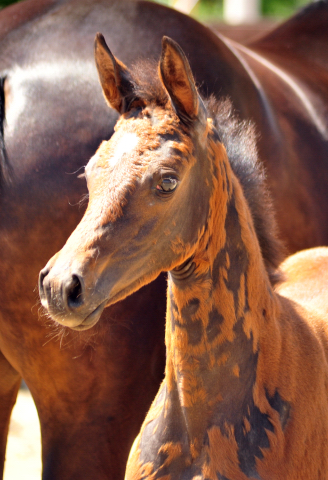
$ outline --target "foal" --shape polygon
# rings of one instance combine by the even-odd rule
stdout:
[[[285,267],[287,280],[278,277],[279,245],[272,232],[274,226],[268,198],[262,184],[263,176],[252,159],[251,127],[240,127],[224,113],[216,119],[211,117],[212,104],[205,106],[198,94],[188,62],[181,48],[169,38],[163,38],[159,86],[134,78],[130,71],[110,53],[102,36],[98,35],[96,42],[96,61],[103,90],[108,103],[122,114],[111,141],[103,143],[85,169],[90,196],[88,209],[82,221],[48,269],[47,288],[64,292],[69,302],[76,307],[69,321],[76,328],[92,325],[97,322],[104,307],[121,299],[155,278],[163,271],[168,271],[166,342],[167,353],[165,378],[131,450],[126,472],[126,480],[184,479],[229,480],[261,479],[266,480],[311,480],[328,479],[327,330],[325,300],[326,273],[328,264],[328,249],[308,251],[288,260]],[[305,264],[311,273],[309,280],[302,273]],[[306,295],[300,296],[293,284],[301,286]],[[65,283],[59,279],[65,265]],[[52,314],[60,318],[60,308]]]
[[[181,129],[186,135],[164,161],[176,186],[166,199],[168,203],[181,205],[178,223],[175,214],[166,213],[171,222],[167,221],[166,246],[162,248],[176,255],[169,271],[166,332],[167,356],[165,378],[132,449],[127,467],[126,479],[196,479],[243,480],[247,478],[268,479],[328,479],[328,457],[327,346],[327,311],[316,311],[316,300],[311,302],[311,296],[317,295],[323,303],[326,299],[328,256],[327,250],[307,252],[296,261],[295,283],[303,268],[302,257],[306,256],[307,266],[319,254],[321,273],[314,268],[314,285],[307,284],[307,278],[302,278],[303,290],[310,288],[307,310],[275,293],[266,271],[250,211],[239,182],[234,174],[213,122],[206,119],[206,112],[197,94],[186,59],[179,47],[168,40],[164,40],[160,69],[162,82],[169,95],[172,106],[180,120]],[[286,291],[291,285],[286,281]],[[283,296],[284,288],[282,284],[280,290]],[[174,231],[176,221],[179,227]]]

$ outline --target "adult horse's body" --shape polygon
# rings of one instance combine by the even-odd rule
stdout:
[[[327,199],[328,164],[327,159],[328,133],[328,59],[324,51],[328,41],[328,31],[326,27],[328,20],[328,2],[321,0],[311,4],[296,16],[280,26],[271,33],[246,47],[241,46],[232,42],[228,42],[232,49],[243,62],[258,88],[258,93],[262,100],[251,107],[250,117],[255,121],[260,133],[259,146],[259,156],[266,166],[269,184],[274,200],[279,226],[290,252],[314,245],[327,245],[328,235],[328,226],[325,220],[328,214]],[[321,202],[323,206],[323,210],[316,208]]]
[[[328,247],[305,251],[290,257],[283,266],[287,279],[279,278],[280,247],[274,233],[274,221],[257,161],[252,129],[233,121],[221,104],[204,103],[197,91],[188,61],[181,48],[171,39],[164,37],[158,79],[148,71],[133,73],[113,57],[100,33],[96,40],[96,61],[103,90],[109,104],[122,114],[112,138],[101,145],[85,169],[89,192],[89,203],[85,215],[60,252],[50,261],[40,276],[41,299],[55,320],[77,330],[96,325],[105,306],[113,305],[157,277],[162,271],[168,271],[165,378],[132,448],[126,470],[126,480],[192,479],[225,480],[261,479],[266,480],[328,480],[328,335],[327,282]]]
[[[188,54],[196,79],[203,93],[230,96],[241,117],[255,116],[260,133],[267,125],[260,106],[263,95],[253,83],[252,76],[227,44],[192,19],[158,5],[144,2],[73,0],[62,1],[30,0],[7,8],[0,13],[1,135],[0,251],[1,255],[0,284],[0,393],[1,401],[0,424],[0,463],[3,463],[9,417],[21,378],[25,379],[33,395],[39,414],[42,432],[44,479],[122,478],[129,448],[159,383],[164,366],[163,326],[165,297],[163,279],[121,303],[104,311],[103,320],[93,332],[75,334],[67,330],[55,332],[51,322],[46,329],[44,319],[37,321],[38,304],[35,288],[39,269],[62,246],[82,215],[78,202],[85,191],[85,183],[74,173],[84,165],[101,140],[111,135],[117,114],[107,110],[100,90],[93,59],[92,43],[96,31],[103,31],[115,53],[128,65],[139,57],[157,57],[160,51],[160,38],[165,34],[176,39]],[[281,179],[282,157],[287,166],[281,190],[273,188],[281,211],[286,193],[292,198],[295,213],[301,189],[290,195],[289,187],[295,180],[294,164],[301,163],[309,172],[307,145],[313,141],[318,169],[311,169],[311,182],[317,181],[318,191],[327,182],[323,166],[327,145],[313,124],[298,140],[284,136],[284,125],[280,131],[279,169],[275,170],[277,150],[266,152],[263,133],[261,143],[262,160],[267,163],[272,185]],[[291,215],[279,225],[290,249],[327,242],[325,235],[326,223],[318,221],[315,229],[307,231],[303,226],[310,224],[308,212],[302,208],[302,217]],[[326,197],[319,197],[310,213],[313,221],[326,211]],[[326,11],[325,3],[319,2],[322,7],[316,18],[322,18]],[[307,41],[315,48],[318,33]],[[303,234],[294,242],[296,230]],[[327,103],[322,91],[322,106]]]

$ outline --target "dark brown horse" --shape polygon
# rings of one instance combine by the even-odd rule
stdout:
[[[97,322],[104,307],[115,304],[164,272],[169,271],[166,330],[166,363],[165,378],[132,448],[127,466],[126,480],[186,479],[233,480],[259,479],[328,480],[328,325],[327,288],[328,247],[307,250],[288,259],[283,267],[288,280],[279,278],[280,248],[274,233],[274,222],[263,180],[263,172],[258,168],[253,129],[233,120],[226,105],[204,103],[198,93],[187,58],[176,42],[164,36],[158,77],[144,66],[134,74],[111,54],[102,36],[98,35],[96,42],[96,61],[104,94],[109,104],[123,113],[112,138],[101,145],[85,169],[89,192],[89,203],[84,217],[59,254],[51,260],[43,273],[42,298],[54,318],[76,329],[89,327]]]
[[[230,96],[241,117],[253,116],[262,139],[273,138],[267,151],[261,142],[261,158],[267,165],[278,208],[282,208],[285,196],[296,214],[281,216],[280,225],[283,237],[292,248],[327,242],[325,222],[316,222],[316,235],[303,227],[326,213],[325,173],[326,143],[313,124],[300,117],[303,135],[293,138],[284,133],[291,130],[298,135],[286,111],[283,118],[291,128],[279,130],[279,151],[271,146],[276,129],[269,131],[262,103],[264,94],[245,65],[245,59],[240,59],[231,45],[188,17],[156,4],[139,1],[111,0],[29,0],[0,11],[1,180],[0,191],[0,249],[1,253],[0,326],[0,471],[3,464],[9,418],[21,377],[25,379],[32,392],[39,413],[42,435],[43,479],[122,479],[129,448],[161,379],[164,366],[164,328],[165,288],[163,278],[123,302],[103,311],[102,320],[93,331],[76,333],[56,328],[51,321],[37,321],[38,307],[35,288],[38,272],[52,254],[60,249],[81,218],[84,208],[78,204],[86,190],[85,182],[77,177],[100,142],[112,134],[117,114],[107,108],[103,100],[94,64],[92,44],[96,30],[104,32],[115,54],[129,66],[139,57],[157,58],[160,52],[160,39],[166,34],[178,41],[188,55],[196,79],[203,95]],[[326,17],[326,4],[320,2],[306,13],[306,19],[314,18],[306,42],[310,51],[318,50],[318,64],[325,65],[325,49],[316,49],[321,33],[314,27]],[[304,17],[296,17],[274,41],[277,45],[285,39],[293,48],[298,40],[294,35],[295,27]],[[306,182],[318,185],[315,202],[307,198],[310,211],[297,207]],[[281,109],[279,94],[272,101],[272,111]],[[318,86],[324,79],[318,66],[316,73]],[[303,171],[299,191],[295,186],[299,179],[295,172]],[[326,105],[325,93],[320,86],[321,105]],[[281,184],[280,188],[274,188],[276,177]],[[315,158],[307,149],[311,143]]]
[[[280,230],[290,252],[294,252],[306,247],[328,244],[328,225],[326,221],[328,213],[328,191],[325,186],[328,181],[328,162],[327,158],[328,134],[328,59],[325,47],[328,41],[328,0],[320,0],[311,4],[297,15],[266,36],[246,47],[227,41],[228,45],[245,67],[257,88],[259,100],[255,105],[248,104],[251,110],[250,116],[256,123],[260,136],[258,144],[260,158],[266,166],[270,189],[273,195]],[[317,208],[321,202],[323,209]]]

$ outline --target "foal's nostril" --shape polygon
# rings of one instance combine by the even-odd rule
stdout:
[[[67,301],[67,304],[69,308],[76,308],[83,304],[83,295],[82,283],[80,279],[77,275],[73,274],[69,282],[65,285],[65,293]]]
[[[41,298],[43,298],[45,297],[44,286],[44,280],[47,275],[48,275],[49,271],[49,269],[42,269],[39,275],[39,294]]]

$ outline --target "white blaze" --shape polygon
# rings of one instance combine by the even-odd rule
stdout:
[[[138,144],[139,138],[135,133],[126,133],[115,143],[115,150],[113,155],[109,159],[109,163],[112,168],[122,159],[122,157],[126,154],[131,152],[136,146]]]

